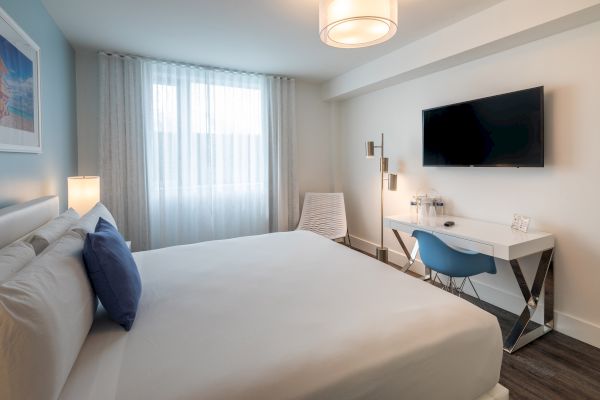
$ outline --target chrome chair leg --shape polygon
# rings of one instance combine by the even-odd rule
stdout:
[[[459,286],[454,278],[448,276],[448,282],[446,283],[439,277],[437,271],[431,280],[431,283],[435,285],[438,281],[442,289],[459,297],[462,298],[464,292],[464,288],[468,280],[474,292],[477,299],[481,301],[481,299],[470,277],[465,277],[462,281]]]
[[[448,284],[446,287],[446,289],[449,293],[454,294],[456,289],[456,285],[453,278],[452,277],[448,277]]]
[[[349,233],[349,231],[347,231],[345,236],[343,237],[343,241],[341,243],[348,247],[352,247],[351,245],[351,241]],[[338,238],[337,240],[339,240]]]
[[[438,283],[439,282],[442,287],[443,290],[447,290],[445,289],[446,285],[442,281],[442,277],[441,279],[436,271],[433,281],[434,286],[437,279]]]
[[[439,284],[442,290],[447,291],[448,291],[448,284],[444,283],[444,282],[437,272],[435,272],[435,274],[431,280],[431,283],[435,286],[438,281],[439,283]]]
[[[452,278],[453,286],[454,289],[453,294],[454,294],[461,298],[462,296],[464,284],[464,280],[459,286],[457,283],[455,278]]]
[[[458,297],[462,298],[462,296],[464,293],[464,288],[466,280],[467,279],[463,279],[461,283],[460,287],[458,287]]]
[[[480,296],[479,296],[477,291],[474,286],[474,285],[471,280],[470,277],[467,277],[466,280],[468,280],[478,300],[481,301],[481,300]],[[464,282],[463,280],[463,284],[464,286]]]

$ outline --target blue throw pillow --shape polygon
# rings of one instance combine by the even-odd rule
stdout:
[[[94,232],[87,234],[83,251],[83,255],[88,276],[95,292],[111,319],[120,324],[125,330],[129,331],[134,321],[141,293],[141,279],[133,257],[124,240],[115,227],[100,217]]]

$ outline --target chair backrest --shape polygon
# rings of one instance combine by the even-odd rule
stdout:
[[[338,239],[346,236],[347,230],[347,224],[344,197],[343,193],[313,193],[309,192],[305,194],[302,212],[297,230],[306,230],[314,232],[330,239]]]
[[[496,274],[496,267],[493,257],[487,255],[476,253],[466,253],[450,247],[440,239],[431,233],[415,230],[412,236],[418,240],[420,254],[422,262],[428,267],[435,271],[451,277],[466,277],[476,275],[484,272]]]

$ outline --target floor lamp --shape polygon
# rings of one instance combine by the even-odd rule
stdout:
[[[381,145],[377,145],[377,147],[373,141],[366,142],[366,158],[373,158],[375,154],[375,149],[381,149],[380,164],[380,245],[376,250],[376,258],[380,261],[387,263],[388,261],[388,249],[384,247],[383,234],[384,202],[384,183],[387,181],[388,190],[395,191],[397,188],[397,175],[395,174],[388,173],[389,159],[385,157],[384,148],[384,135],[382,132],[381,137]]]

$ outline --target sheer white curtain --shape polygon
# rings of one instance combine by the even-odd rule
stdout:
[[[132,250],[142,250],[149,248],[148,210],[147,206],[145,136],[143,120],[142,73],[142,62],[137,58],[100,53],[99,57],[100,95],[99,141],[101,188],[101,199],[111,211],[125,237],[132,242]]]
[[[264,114],[266,129],[268,133],[269,161],[269,194],[270,228],[271,232],[292,230],[296,228],[299,220],[299,190],[296,172],[295,97],[295,82],[291,79],[280,77],[267,76],[263,79],[265,96]]]
[[[125,91],[124,99],[136,99],[134,107],[116,107],[114,98],[107,91],[101,101],[105,106],[101,120],[136,120],[136,132],[143,132],[137,147],[122,147],[123,136],[127,136],[122,129],[108,132],[113,125],[106,128],[103,137],[105,153],[115,152],[106,160],[125,159],[142,166],[144,174],[136,177],[144,182],[135,187],[143,188],[142,210],[138,210],[129,202],[125,203],[125,213],[146,214],[148,238],[144,248],[157,248],[172,245],[293,229],[297,223],[299,211],[298,189],[295,171],[295,130],[294,81],[290,79],[191,66],[144,59],[135,59],[139,66],[129,77],[136,82],[134,91],[122,77],[109,74],[101,75],[101,85]],[[128,196],[129,188],[122,185],[108,185],[106,199]],[[109,169],[113,180],[130,181],[117,174],[129,165],[121,161]],[[121,64],[134,59],[120,57]],[[142,106],[137,106],[138,93]],[[143,153],[143,164],[139,159]]]
[[[177,244],[263,233],[269,230],[268,186],[267,175],[268,161],[267,156],[268,140],[261,116],[263,112],[261,78],[257,76],[209,70],[160,62],[146,62],[144,66],[146,110],[147,165],[151,244],[153,248]]]

